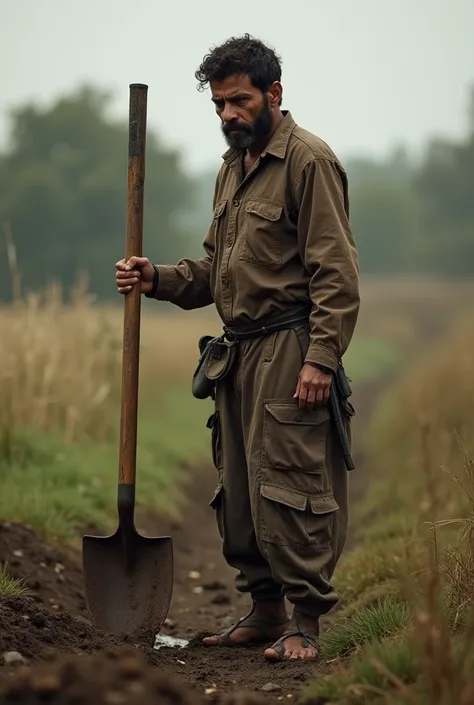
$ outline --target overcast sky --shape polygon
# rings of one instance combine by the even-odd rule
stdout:
[[[185,164],[194,169],[217,164],[225,147],[208,93],[198,93],[193,73],[209,48],[231,36],[248,32],[271,44],[283,58],[284,107],[290,109],[298,123],[325,139],[342,156],[357,152],[382,154],[401,141],[417,150],[429,136],[439,133],[458,135],[465,130],[467,88],[474,79],[474,0],[235,0],[230,2],[211,0],[0,0],[0,140],[4,145],[8,132],[7,109],[29,99],[47,102],[87,80],[116,92],[114,112],[127,118],[129,82],[149,84],[148,125],[184,152]]]

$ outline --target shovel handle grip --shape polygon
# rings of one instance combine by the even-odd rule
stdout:
[[[124,317],[122,367],[122,389],[118,485],[129,485],[129,488],[119,487],[119,501],[127,496],[133,505],[136,471],[137,429],[141,303],[140,286],[135,286],[124,298]],[[128,165],[126,221],[126,259],[135,256],[142,257],[143,227],[143,213],[145,170],[147,103],[148,86],[143,84],[130,84],[129,89],[129,120]]]

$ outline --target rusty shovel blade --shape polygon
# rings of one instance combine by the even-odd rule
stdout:
[[[168,537],[149,538],[141,535],[133,528],[123,529],[119,527],[115,534],[105,537],[83,536],[83,571],[86,600],[89,611],[96,626],[109,633],[133,635],[137,640],[148,643],[153,646],[155,636],[160,632],[167,615],[171,601],[173,584],[173,558],[172,539]]]

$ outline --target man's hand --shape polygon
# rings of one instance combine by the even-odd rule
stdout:
[[[293,398],[299,398],[299,408],[310,411],[314,408],[315,404],[325,404],[329,398],[330,392],[330,387],[332,379],[331,375],[326,373],[309,363],[305,363],[299,374],[296,392]]]
[[[118,293],[125,294],[131,291],[132,287],[140,281],[142,294],[152,291],[155,271],[151,262],[146,257],[137,257],[133,256],[127,262],[124,258],[116,263],[116,284],[118,289]]]

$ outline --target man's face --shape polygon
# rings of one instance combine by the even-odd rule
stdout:
[[[215,81],[211,83],[212,99],[216,107],[216,111],[222,122],[221,128],[227,143],[230,147],[239,150],[246,150],[268,136],[271,131],[273,120],[272,111],[268,96],[252,85],[249,76],[232,75],[220,82]]]

